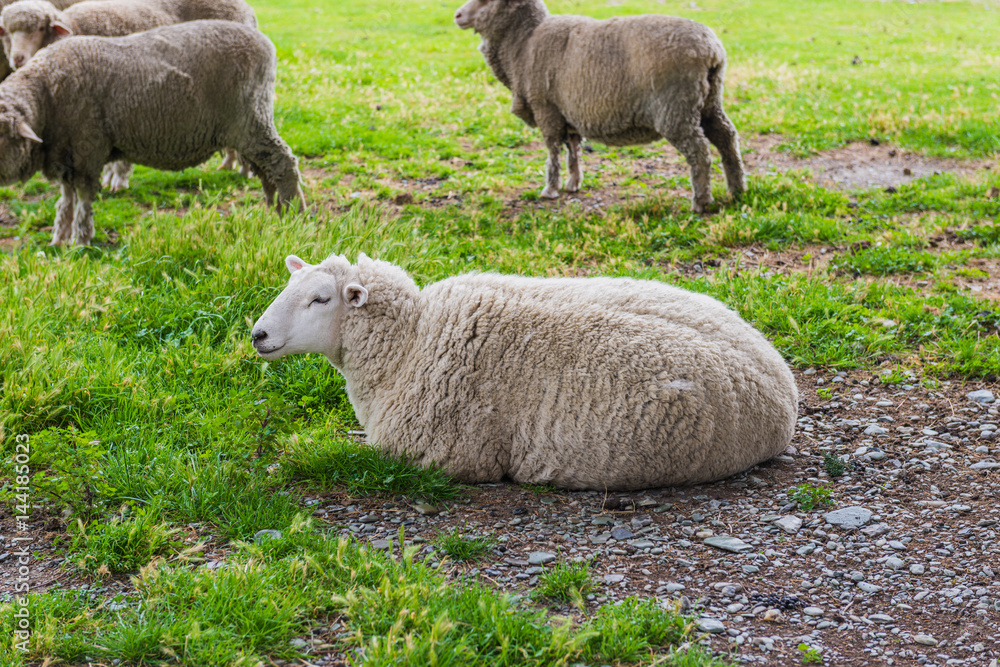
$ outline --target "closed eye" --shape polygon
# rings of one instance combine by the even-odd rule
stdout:
[[[325,304],[329,302],[331,298],[323,298],[317,297],[313,299],[313,301],[309,304],[311,305],[316,303],[321,304]]]

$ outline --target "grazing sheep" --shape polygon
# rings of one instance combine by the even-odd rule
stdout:
[[[12,69],[19,69],[41,49],[63,38],[75,35],[103,36],[110,37],[124,36],[158,27],[196,20],[216,19],[234,21],[252,27],[257,27],[256,17],[252,8],[243,0],[89,0],[76,3],[65,3],[65,11],[46,0],[20,0],[5,6],[0,14],[0,34]],[[102,185],[116,191],[127,188],[133,170],[131,164],[119,161],[110,165],[104,170]],[[234,150],[226,149],[222,169],[234,168],[238,160]],[[249,175],[247,164],[243,164],[240,172]]]
[[[513,92],[512,112],[530,126],[540,128],[549,152],[546,183],[541,197],[558,198],[561,145],[567,145],[569,175],[564,188],[570,192],[578,192],[582,179],[578,148],[583,137],[614,146],[642,144],[664,138],[683,154],[690,165],[694,211],[703,212],[711,203],[709,141],[720,151],[730,195],[737,197],[747,189],[736,129],[723,111],[722,96],[726,54],[722,44],[708,27],[686,19],[659,15],[614,18],[602,21],[580,16],[550,15],[542,0],[470,0],[454,14],[459,29],[473,28],[482,37],[480,49],[498,80]]]
[[[290,283],[253,326],[253,344],[261,357],[270,360],[297,353],[322,353],[344,375],[350,400],[370,439],[396,455],[424,465],[437,464],[466,482],[495,482],[505,476],[523,484],[549,484],[571,489],[632,489],[707,482],[729,476],[784,451],[796,425],[797,389],[787,365],[762,335],[717,300],[656,282],[617,278],[531,278],[486,274],[461,275],[419,289],[400,267],[360,255],[356,266],[340,255],[312,267],[293,255],[286,259]]]
[[[304,207],[296,159],[275,128],[272,111],[277,60],[273,44],[256,29],[230,21],[194,21],[119,38],[83,37],[60,41],[38,53],[31,61],[0,84],[0,143],[6,147],[0,155],[0,183],[24,181],[40,170],[62,188],[54,227],[53,245],[67,241],[87,245],[93,234],[92,202],[100,186],[101,166],[112,160],[125,160],[159,169],[179,170],[195,166],[223,147],[234,147],[260,177],[269,206],[277,195],[280,210],[293,201]]]

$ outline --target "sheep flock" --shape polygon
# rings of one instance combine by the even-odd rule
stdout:
[[[479,274],[454,277],[420,289],[399,267],[361,256],[355,265],[336,255],[315,266],[289,256],[290,283],[253,328],[253,345],[265,360],[299,352],[321,352],[346,377],[348,396],[372,443],[421,465],[439,465],[465,482],[511,480],[574,489],[627,489],[707,482],[732,475],[784,451],[792,437],[797,409],[796,387],[785,362],[763,336],[724,305],[708,297],[654,282],[612,278],[548,279]],[[0,0],[0,34],[6,54],[0,68],[0,185],[26,180],[39,172],[60,187],[51,244],[90,245],[94,234],[93,202],[101,188],[125,189],[134,163],[165,171],[191,168],[222,152],[223,166],[260,179],[268,206],[307,212],[297,160],[276,129],[273,110],[278,61],[274,45],[259,29],[254,11],[244,0]],[[548,154],[542,198],[552,199],[581,189],[581,143],[587,139],[614,146],[643,144],[666,138],[688,161],[694,212],[711,211],[711,144],[718,149],[730,196],[736,201],[747,188],[737,132],[722,106],[726,51],[711,29],[693,21],[658,14],[605,20],[550,14],[542,0],[470,0],[453,15],[456,26],[480,34],[480,51],[496,79],[511,91],[511,113],[541,132]],[[560,178],[563,147],[567,153],[567,178]]]

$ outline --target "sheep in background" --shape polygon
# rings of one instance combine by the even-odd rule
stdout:
[[[8,76],[13,70],[10,66],[6,58],[1,60],[0,61],[0,80],[2,80]],[[59,9],[64,9],[80,0],[55,0],[51,3]],[[18,0],[0,0],[0,10],[1,10],[10,4]]]
[[[113,37],[124,36],[158,27],[196,20],[214,19],[234,21],[252,27],[257,27],[256,17],[252,8],[243,0],[87,0],[73,4],[63,11],[48,0],[20,0],[7,5],[0,14],[0,33],[9,61],[9,68],[18,69],[30,60],[38,51],[63,38],[75,35],[84,35]],[[116,191],[127,188],[133,169],[128,162],[116,161],[104,169],[102,185]],[[234,151],[227,149],[221,169],[232,169],[238,162],[238,157]],[[240,172],[245,176],[250,175],[247,165],[243,164]]]
[[[38,171],[61,186],[52,244],[64,243],[89,244],[93,234],[92,202],[99,188],[102,165],[113,160],[125,160],[159,169],[179,170],[195,166],[223,147],[234,147],[261,178],[267,204],[272,205],[276,193],[279,210],[296,200],[304,208],[297,161],[276,130],[272,114],[277,58],[273,44],[256,29],[231,21],[193,21],[120,38],[84,37],[62,40],[39,52],[31,61],[0,84],[0,140],[6,147],[0,155],[0,184],[26,180]]]
[[[582,179],[578,150],[583,137],[613,146],[642,144],[665,138],[685,156],[691,171],[694,211],[703,212],[711,203],[709,141],[719,149],[730,193],[735,199],[747,189],[736,129],[723,110],[722,95],[727,52],[710,28],[687,19],[658,15],[614,18],[602,21],[580,16],[550,15],[542,0],[470,0],[455,13],[455,22],[461,30],[471,28],[481,35],[480,49],[498,80],[513,92],[512,112],[530,126],[540,128],[548,150],[546,185],[540,196],[558,199],[561,146],[567,145],[569,174],[564,187],[569,192],[578,192]]]
[[[313,267],[293,255],[287,258],[290,283],[254,325],[251,339],[259,355],[268,360],[299,353],[322,353],[344,375],[350,401],[370,440],[393,454],[423,465],[438,464],[460,480],[476,483],[497,481],[506,476],[521,484],[549,484],[570,489],[633,489],[706,482],[730,476],[785,450],[796,425],[797,389],[786,363],[762,335],[717,300],[656,282],[616,278],[530,278],[489,274],[461,275],[419,289],[402,268],[361,255],[356,265],[336,255]]]

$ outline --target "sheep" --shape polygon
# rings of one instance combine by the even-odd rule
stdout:
[[[41,51],[0,85],[0,184],[24,181],[38,171],[61,186],[52,243],[62,243],[89,244],[93,234],[92,202],[100,185],[101,167],[108,162],[121,159],[159,169],[180,170],[199,164],[216,151],[228,146],[237,149],[260,177],[268,206],[277,198],[279,211],[295,200],[305,208],[296,158],[277,132],[272,115],[277,56],[274,45],[257,30],[233,21],[192,21],[119,38],[79,37],[58,42]]]
[[[5,59],[0,60],[0,80],[2,80],[8,76],[13,70],[9,65],[7,60]],[[51,3],[58,9],[64,9],[80,0],[55,0]],[[0,0],[0,11],[8,5],[17,0]],[[0,37],[2,37],[2,32],[0,32]]]
[[[797,389],[786,363],[761,334],[717,300],[653,281],[618,278],[535,278],[488,274],[465,274],[434,283],[421,290],[400,267],[361,255],[354,266],[343,256],[332,256],[314,266],[293,255],[286,259],[290,282],[252,327],[252,343],[261,358],[271,361],[293,353],[322,353],[345,378],[348,397],[370,440],[395,455],[422,465],[438,465],[465,483],[495,482],[505,477],[522,484],[547,484],[568,489],[634,489],[701,483],[728,477],[784,451],[796,425]]]
[[[455,12],[455,24],[462,29],[471,28],[481,36],[480,50],[497,79],[512,91],[512,112],[530,126],[540,128],[549,154],[542,198],[559,198],[561,145],[567,145],[569,175],[564,185],[567,192],[578,192],[582,179],[578,148],[583,137],[614,146],[645,144],[665,137],[686,159],[690,167],[694,212],[705,212],[711,204],[709,141],[719,149],[730,195],[736,199],[747,189],[736,129],[723,110],[722,94],[727,52],[710,28],[687,19],[660,15],[621,17],[601,21],[582,16],[550,15],[542,0],[470,0]]]
[[[109,36],[123,36],[157,27],[195,20],[214,19],[235,21],[251,27],[257,26],[255,13],[245,0],[88,0],[67,6],[64,12],[47,0],[20,0],[4,7],[0,15],[0,32],[9,61],[9,67],[16,69],[22,66],[41,49],[62,38],[74,35]],[[116,191],[127,188],[133,170],[131,164],[119,161],[110,165],[104,170],[102,185]],[[235,151],[227,148],[221,169],[233,169],[238,161]],[[248,167],[244,163],[240,169],[243,175],[249,175]]]

